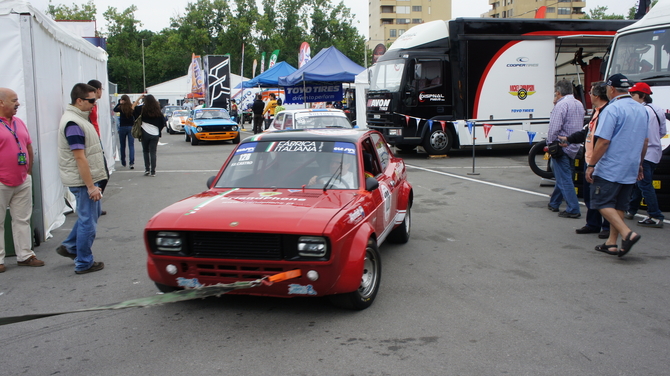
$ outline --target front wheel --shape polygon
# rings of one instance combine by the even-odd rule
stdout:
[[[237,135],[232,141],[232,143],[235,144],[239,144],[240,142],[240,135],[239,131]]]
[[[424,140],[423,145],[426,152],[431,155],[444,155],[451,149],[453,142],[454,135],[450,129],[446,129],[443,131],[441,127],[435,127],[430,130],[428,135]]]
[[[172,135],[172,134],[176,133],[175,132],[169,124],[168,122],[167,129],[168,133]]]
[[[362,310],[371,306],[378,292],[381,275],[381,260],[376,241],[371,238],[368,242],[366,249],[364,264],[359,288],[355,291],[348,293],[330,296],[330,299],[334,304],[345,308],[357,310]]]
[[[531,169],[535,174],[541,177],[546,179],[550,179],[554,178],[554,174],[551,168],[550,163],[550,159],[545,151],[546,143],[543,141],[536,144],[530,149],[528,158],[528,162]]]
[[[193,135],[189,138],[191,139],[190,142],[191,140],[191,145],[195,146],[199,144],[199,140],[194,136],[196,135]]]
[[[185,142],[189,142],[191,141],[191,137],[190,137],[188,132],[185,129]]]

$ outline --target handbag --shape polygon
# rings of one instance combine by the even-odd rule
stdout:
[[[547,150],[551,157],[554,158],[558,158],[563,156],[564,154],[563,148],[559,145],[559,141],[555,141],[548,145],[548,149]]]
[[[131,135],[135,138],[141,141],[142,133],[142,117],[141,115],[136,119],[135,120],[131,131]]]

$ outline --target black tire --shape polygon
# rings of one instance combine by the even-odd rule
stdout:
[[[397,227],[389,234],[388,239],[391,243],[403,244],[407,243],[410,237],[411,223],[411,207],[409,204],[406,211],[405,217],[402,223]]]
[[[331,303],[344,308],[356,310],[362,310],[371,306],[378,292],[382,270],[381,265],[381,260],[376,241],[371,238],[368,242],[366,249],[365,261],[360,285],[358,289],[352,292],[330,296]]]
[[[163,292],[164,293],[168,293],[181,290],[183,289],[179,287],[170,286],[158,283],[159,282],[155,282],[155,284],[159,291]]]
[[[185,131],[185,142],[189,142],[191,141],[191,137],[189,136],[188,132]]]
[[[440,126],[434,126],[428,133],[426,137],[423,141],[423,146],[425,151],[430,155],[444,155],[451,149],[453,142],[454,137],[452,131],[448,128],[444,132]]]
[[[237,135],[232,141],[232,143],[235,144],[239,144],[240,142],[240,137],[241,139],[240,133],[239,131]]]
[[[168,122],[167,127],[167,132],[171,135],[176,133],[171,127]]]
[[[195,137],[195,135],[191,136],[190,139],[191,145],[196,146],[199,144],[199,140]]]
[[[536,144],[530,149],[528,158],[528,162],[531,169],[535,174],[543,178],[550,179],[554,178],[553,170],[552,172],[550,165],[550,160],[544,160],[545,153],[544,148],[547,144],[543,141]]]
[[[670,175],[670,155],[662,155],[661,159],[658,164],[655,171],[654,170],[654,175]],[[666,150],[670,150],[669,146]]]

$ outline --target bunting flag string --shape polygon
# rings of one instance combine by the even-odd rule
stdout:
[[[485,138],[488,138],[488,135],[490,131],[493,126],[494,125],[488,124],[483,124]]]
[[[473,122],[467,122],[466,125],[467,123],[468,130],[471,135],[472,135],[473,128],[474,124]]]
[[[511,129],[507,128],[507,139],[509,142],[512,132],[514,131]]]
[[[529,144],[531,144],[532,145],[534,137],[535,137],[536,133],[536,132],[527,131],[529,139]]]

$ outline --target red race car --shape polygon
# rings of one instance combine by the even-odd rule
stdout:
[[[328,296],[339,305],[361,310],[370,306],[378,293],[382,268],[378,246],[386,240],[403,244],[409,240],[413,190],[406,178],[406,168],[403,160],[394,156],[379,132],[348,129],[311,129],[280,131],[261,134],[245,139],[231,154],[217,176],[208,179],[208,190],[178,202],[162,210],[149,221],[145,229],[145,242],[148,254],[147,266],[149,275],[161,291],[167,292],[186,287],[203,286],[255,280],[290,271],[300,271],[298,278],[272,284],[262,284],[251,289],[237,290],[232,293],[283,297],[306,296]]]

